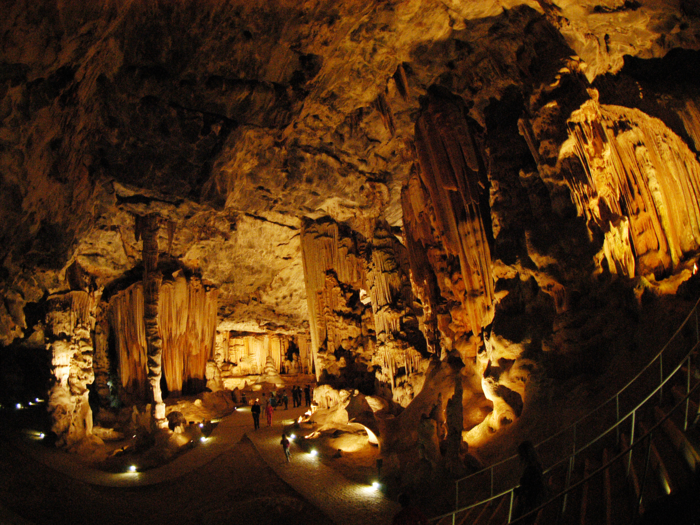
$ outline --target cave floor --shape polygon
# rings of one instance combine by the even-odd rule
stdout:
[[[350,480],[293,442],[291,463],[287,463],[279,443],[282,430],[304,412],[303,408],[276,411],[270,428],[263,420],[260,430],[254,431],[249,408],[243,408],[222,419],[205,442],[162,466],[137,473],[112,473],[94,469],[76,460],[74,456],[37,442],[29,432],[5,431],[0,435],[0,522],[4,524],[129,524],[147,522],[155,524],[319,524],[343,524],[388,523],[399,506],[369,485]]]

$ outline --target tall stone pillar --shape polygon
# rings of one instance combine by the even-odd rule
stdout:
[[[89,394],[88,386],[94,381],[93,362],[93,347],[91,333],[94,323],[94,297],[85,291],[74,291],[48,300],[50,307],[46,317],[47,333],[49,340],[47,348],[51,354],[52,370],[55,380],[49,394],[48,409],[52,419],[52,431],[57,435],[57,446],[71,448],[87,441],[100,441],[92,434],[93,420],[88,398]]]
[[[160,384],[162,375],[162,341],[158,327],[158,316],[159,294],[162,277],[157,268],[158,262],[158,233],[160,220],[158,216],[153,213],[140,219],[140,224],[138,228],[143,240],[143,247],[142,254],[144,269],[143,287],[144,293],[144,319],[147,347],[148,377],[153,405],[153,417],[156,425],[162,428],[168,424],[165,418],[165,406],[162,399],[162,392]]]

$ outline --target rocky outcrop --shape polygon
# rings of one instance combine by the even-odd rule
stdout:
[[[89,387],[94,381],[93,359],[94,351],[91,335],[95,324],[95,309],[96,297],[92,294],[82,291],[76,291],[54,297],[50,301],[50,309],[47,315],[47,333],[49,340],[47,348],[51,355],[52,370],[55,381],[49,393],[48,410],[52,418],[52,431],[57,435],[57,445],[71,448],[80,447],[101,440],[92,435],[93,417],[89,402]]]

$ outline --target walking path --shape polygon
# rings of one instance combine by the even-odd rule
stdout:
[[[400,508],[398,504],[385,497],[381,491],[369,485],[363,485],[350,481],[332,468],[325,466],[318,457],[306,452],[302,452],[293,442],[291,446],[292,460],[287,464],[280,442],[281,436],[281,422],[273,420],[273,426],[267,427],[264,423],[258,431],[247,433],[249,437],[265,461],[280,477],[325,514],[335,523],[341,525],[390,524],[393,516]],[[300,416],[304,409],[291,409],[287,411],[277,412],[274,417],[284,417],[296,410]]]
[[[292,462],[287,464],[280,442],[282,428],[291,423],[304,412],[304,408],[278,410],[274,413],[272,426],[268,427],[263,416],[260,430],[254,431],[249,407],[245,407],[220,420],[206,441],[164,466],[136,473],[111,473],[91,468],[78,462],[74,456],[33,443],[31,432],[25,434],[25,439],[18,439],[12,444],[22,452],[66,476],[85,483],[107,487],[142,487],[169,481],[177,483],[177,479],[187,472],[202,468],[231,452],[235,445],[247,434],[261,457],[277,474],[281,479],[338,525],[357,525],[390,523],[393,515],[399,510],[399,506],[373,487],[350,481],[335,470],[322,464],[319,458],[303,452],[292,443]],[[7,523],[30,523],[18,517],[13,522],[10,511],[0,506],[0,517]]]

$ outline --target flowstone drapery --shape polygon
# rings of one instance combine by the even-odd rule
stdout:
[[[435,94],[425,107],[416,124],[416,148],[420,166],[419,177],[413,176],[404,187],[402,198],[405,219],[404,224],[415,283],[429,315],[424,321],[427,339],[434,345],[434,330],[440,330],[442,350],[459,349],[465,358],[475,355],[478,345],[469,340],[472,334],[476,336],[493,320],[494,282],[492,273],[490,239],[490,221],[484,219],[488,206],[484,171],[473,133],[464,115],[465,111],[461,100],[442,94]]]
[[[307,221],[302,230],[302,249],[311,322],[310,327],[317,377],[323,381],[334,381],[340,378],[357,388],[372,390],[374,381],[399,403],[405,407],[422,387],[423,360],[426,346],[414,310],[414,297],[410,282],[406,250],[385,222],[377,220],[370,240],[331,221]]]
[[[634,109],[599,104],[593,99],[583,104],[569,119],[570,141],[562,148],[565,154],[573,151],[580,161],[586,176],[584,180],[567,179],[580,213],[585,216],[591,225],[604,233],[604,255],[610,272],[630,278],[636,275],[654,275],[660,278],[674,269],[687,253],[697,250],[700,245],[700,166],[694,153],[661,121]]]
[[[189,386],[195,389],[204,386],[206,365],[213,355],[214,337],[217,320],[217,289],[204,284],[198,277],[186,278],[181,271],[177,271],[162,282],[157,307],[160,334],[162,339],[162,369],[169,392],[178,393]],[[109,302],[109,321],[117,356],[120,381],[127,397],[143,401],[146,397],[147,360],[143,285],[136,283],[112,296]]]

